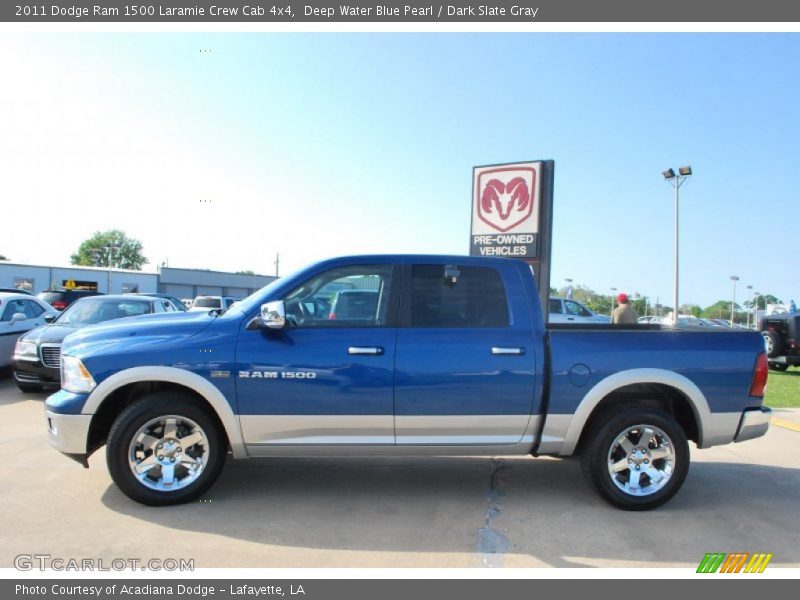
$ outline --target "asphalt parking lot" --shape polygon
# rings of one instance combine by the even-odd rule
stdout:
[[[773,426],[765,438],[693,453],[693,462],[685,486],[669,504],[653,512],[633,513],[613,509],[597,497],[583,478],[578,461],[528,458],[278,459],[229,462],[219,481],[200,503],[159,509],[137,505],[122,495],[110,481],[102,449],[92,457],[89,471],[49,448],[41,408],[46,394],[21,394],[6,375],[0,381],[0,420],[4,432],[0,444],[4,461],[0,473],[1,567],[11,567],[17,554],[47,553],[55,557],[147,559],[192,558],[196,567],[626,567],[696,566],[706,552],[772,552],[772,566],[800,566],[798,499],[800,495],[800,431]],[[784,422],[800,424],[800,411],[783,410],[776,413]]]

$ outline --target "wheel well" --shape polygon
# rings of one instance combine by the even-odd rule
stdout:
[[[698,443],[699,435],[697,420],[690,401],[679,389],[663,384],[649,384],[644,383],[625,386],[613,391],[602,399],[592,411],[584,426],[575,453],[580,453],[587,434],[594,422],[623,405],[629,406],[636,405],[654,408],[665,412],[673,417],[680,425],[688,439]]]
[[[180,392],[194,399],[205,408],[208,414],[216,421],[217,425],[228,442],[227,433],[216,412],[207,400],[195,390],[180,384],[161,381],[147,381],[128,384],[115,390],[104,399],[91,420],[88,436],[87,448],[89,455],[104,444],[112,425],[121,412],[131,404],[146,394],[154,392],[168,390]]]

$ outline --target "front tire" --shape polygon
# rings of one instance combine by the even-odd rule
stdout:
[[[603,499],[621,509],[639,511],[652,509],[662,505],[674,496],[682,485],[688,472],[689,462],[689,450],[687,438],[681,426],[669,415],[659,410],[647,407],[629,407],[616,412],[606,412],[600,418],[594,419],[583,447],[582,462],[584,473]]]
[[[197,401],[177,392],[164,391],[148,394],[127,407],[115,420],[107,439],[107,465],[112,478],[123,493],[134,501],[151,506],[175,505],[192,501],[207,491],[218,477],[224,464],[228,445],[216,420]]]

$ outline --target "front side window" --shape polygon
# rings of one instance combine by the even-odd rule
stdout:
[[[588,310],[580,304],[576,302],[572,301],[565,301],[566,312],[571,315],[579,316],[584,317],[590,317],[593,315]]]
[[[342,326],[361,327],[385,326],[387,321],[392,274],[392,265],[354,265],[330,270],[307,281],[287,295],[284,300],[288,325],[299,327]]]
[[[500,273],[493,268],[450,265],[413,265],[411,274],[410,325],[414,327],[504,327],[509,325],[509,317],[505,291]]]
[[[24,309],[24,313],[27,317],[32,319],[37,318],[43,313],[45,309],[35,302],[28,300],[19,301],[23,304]]]
[[[20,300],[12,300],[8,302],[0,320],[5,321],[9,321],[12,319],[13,315],[19,313],[26,314],[25,305],[24,301]]]

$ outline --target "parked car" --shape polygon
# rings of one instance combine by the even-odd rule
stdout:
[[[33,294],[29,291],[21,288],[17,288],[11,287],[12,288],[4,287],[0,287],[0,293],[6,293],[21,294],[31,295]]]
[[[596,314],[581,303],[576,301],[559,297],[550,297],[549,302],[549,323],[610,323],[611,319],[609,316]]]
[[[45,302],[29,294],[12,292],[0,292],[0,367],[8,367],[12,362],[12,352],[15,344],[20,336],[33,329],[45,323],[47,318],[55,318],[59,313]]]
[[[104,295],[99,292],[90,290],[82,290],[75,289],[71,290],[46,290],[39,293],[37,297],[50,305],[58,311],[62,311],[75,301],[82,298],[100,295]]]
[[[224,311],[229,309],[230,307],[237,299],[229,296],[197,296],[193,302],[190,311],[208,311],[216,309]]]
[[[800,366],[800,312],[792,313],[774,313],[763,318],[759,323],[759,328],[762,333],[768,358],[769,367],[778,371],[785,371],[790,366]]]
[[[65,337],[83,327],[115,319],[152,313],[178,313],[167,299],[125,294],[126,295],[105,295],[81,298],[72,303],[61,313],[54,312],[56,318],[48,324],[29,331],[17,340],[13,356],[13,369],[15,382],[22,391],[29,392],[41,391],[45,387],[58,387],[60,383],[60,360],[61,346]]]
[[[661,320],[661,317],[654,315],[649,315],[645,316],[638,317],[637,322],[643,324],[660,324]]]
[[[168,294],[162,293],[148,293],[130,292],[125,295],[133,295],[153,297],[161,298],[169,301],[172,305],[176,311],[183,312],[189,310],[188,309],[181,300],[174,296]]]
[[[120,490],[133,500],[153,506],[187,502],[205,493],[219,476],[230,450],[233,458],[322,455],[537,455],[581,456],[585,473],[600,496],[615,506],[631,510],[651,509],[668,501],[680,488],[689,470],[689,438],[702,448],[763,436],[769,427],[770,410],[762,406],[768,368],[762,340],[756,331],[621,329],[562,324],[546,328],[530,267],[522,261],[505,258],[438,256],[362,256],[326,260],[270,284],[223,313],[212,311],[179,318],[163,315],[126,319],[80,330],[64,339],[62,389],[47,399],[45,415],[50,444],[87,467],[87,456],[105,444],[109,473]],[[377,290],[378,307],[369,320],[309,313],[308,305],[331,295],[332,285]]]

